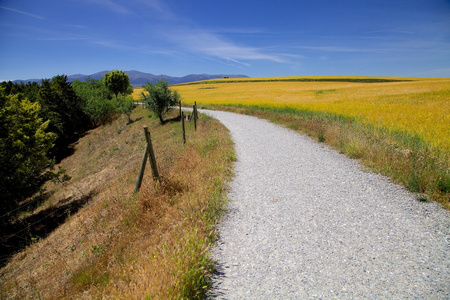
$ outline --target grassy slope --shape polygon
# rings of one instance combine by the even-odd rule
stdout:
[[[320,141],[330,144],[351,157],[359,159],[373,170],[391,177],[414,192],[419,193],[419,199],[435,199],[450,208],[450,155],[449,151],[450,105],[449,78],[385,78],[393,82],[371,82],[369,77],[364,77],[365,82],[357,82],[358,77],[334,77],[328,82],[326,76],[307,77],[318,81],[295,81],[303,78],[268,78],[232,80],[216,80],[176,86],[185,103],[191,104],[196,100],[200,107],[222,109],[258,116],[286,126],[292,129],[305,132]]]
[[[215,224],[224,204],[225,183],[230,177],[234,154],[231,140],[225,128],[219,122],[207,117],[201,117],[196,133],[191,122],[187,124],[187,143],[183,146],[180,122],[172,122],[160,127],[156,118],[148,119],[146,110],[138,108],[132,116],[137,121],[127,126],[124,118],[93,130],[77,143],[75,153],[61,163],[73,179],[64,187],[48,186],[54,192],[44,205],[58,207],[69,201],[74,201],[84,195],[89,195],[89,201],[74,215],[69,215],[66,222],[45,238],[33,244],[12,258],[11,262],[1,269],[1,298],[20,298],[71,299],[104,297],[141,299],[197,298],[202,296],[207,285],[206,276],[211,270],[211,264],[206,251],[213,239]],[[144,137],[142,128],[145,124],[151,132],[160,174],[162,178],[160,183],[153,182],[148,167],[141,190],[137,197],[131,197],[144,151]]]

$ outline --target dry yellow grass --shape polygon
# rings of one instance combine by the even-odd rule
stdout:
[[[439,148],[450,149],[450,79],[440,78],[391,78],[385,79],[400,80],[411,80],[413,81],[372,83],[350,82],[312,82],[290,81],[270,81],[278,78],[251,78],[252,82],[245,79],[226,79],[200,83],[179,85],[175,87],[180,93],[184,102],[191,104],[196,100],[198,104],[211,105],[234,105],[290,108],[333,113],[354,118],[361,122],[379,127],[403,131],[413,135],[417,135],[426,141]],[[338,79],[343,78],[362,78],[349,76],[343,77],[331,76],[326,78]],[[326,77],[316,76],[308,79],[322,79]],[[280,78],[284,80],[291,80],[295,78]]]
[[[95,299],[99,298],[136,299],[159,299],[192,298],[202,295],[209,264],[207,250],[211,241],[215,222],[223,203],[224,182],[230,177],[233,154],[232,144],[226,129],[215,120],[201,117],[196,133],[191,123],[187,123],[187,143],[183,146],[180,122],[172,122],[160,127],[157,118],[147,119],[148,111],[139,107],[132,117],[138,121],[127,127],[125,117],[94,130],[78,142],[75,153],[61,163],[73,178],[65,187],[48,187],[55,190],[47,205],[61,206],[70,201],[75,201],[84,194],[89,194],[90,200],[76,214],[67,216],[67,221],[47,237],[31,245],[13,257],[10,263],[0,270],[0,294],[2,299]],[[144,149],[143,126],[148,126],[151,132],[160,174],[162,178],[160,184],[153,182],[148,167],[140,193],[134,199],[132,195]]]

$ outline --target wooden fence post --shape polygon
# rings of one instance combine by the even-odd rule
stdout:
[[[196,101],[195,102],[195,118],[198,119],[198,113]]]
[[[185,145],[186,141],[185,129],[185,125],[184,114],[182,111],[181,115],[182,123],[182,128],[183,142]]]
[[[148,157],[148,144],[147,144],[144,155],[141,165],[139,173],[134,192],[134,195],[138,192],[141,186],[145,169],[145,167]]]
[[[158,171],[155,157],[151,140],[150,131],[149,133],[148,127],[144,127],[144,130],[147,143],[143,159],[141,165],[139,173],[134,192],[134,195],[138,192],[141,186],[145,169],[145,164],[146,166],[147,159],[149,159],[149,163],[151,167],[154,180],[159,181],[159,175]]]
[[[193,108],[193,112],[194,126],[195,130],[197,130],[197,121],[196,106],[196,101]]]
[[[180,119],[182,119],[182,113],[181,100],[179,102],[179,111]]]
[[[151,164],[153,178],[158,181],[159,179],[159,173],[157,167],[156,160],[152,144],[150,132],[149,133],[148,127],[144,127],[145,134],[147,142],[147,147],[148,145],[147,151],[148,151],[150,166]]]

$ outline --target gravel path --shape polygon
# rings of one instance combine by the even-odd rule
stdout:
[[[450,299],[450,216],[449,211],[432,202],[424,203],[417,201],[415,196],[384,177],[363,170],[357,161],[349,159],[335,151],[304,136],[257,118],[224,112],[203,111],[220,120],[230,131],[235,144],[237,159],[235,167],[235,177],[231,183],[229,213],[219,225],[220,236],[212,256],[218,263],[218,272],[214,277],[211,298],[226,299],[436,299]]]

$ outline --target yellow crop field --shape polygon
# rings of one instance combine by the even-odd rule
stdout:
[[[131,95],[135,101],[139,100],[141,93],[144,91],[143,88],[135,88],[137,87],[133,88],[133,93]]]
[[[180,94],[184,103],[191,104],[196,100],[198,104],[209,105],[236,105],[288,108],[334,113],[340,115],[354,118],[360,122],[394,130],[399,130],[413,135],[417,135],[435,147],[448,151],[450,147],[450,78],[436,78],[360,77],[317,76],[299,78],[291,77],[269,78],[252,78],[213,80],[173,86]],[[372,78],[376,82],[369,82]],[[328,79],[333,81],[322,81]],[[388,82],[382,80],[393,80]]]

